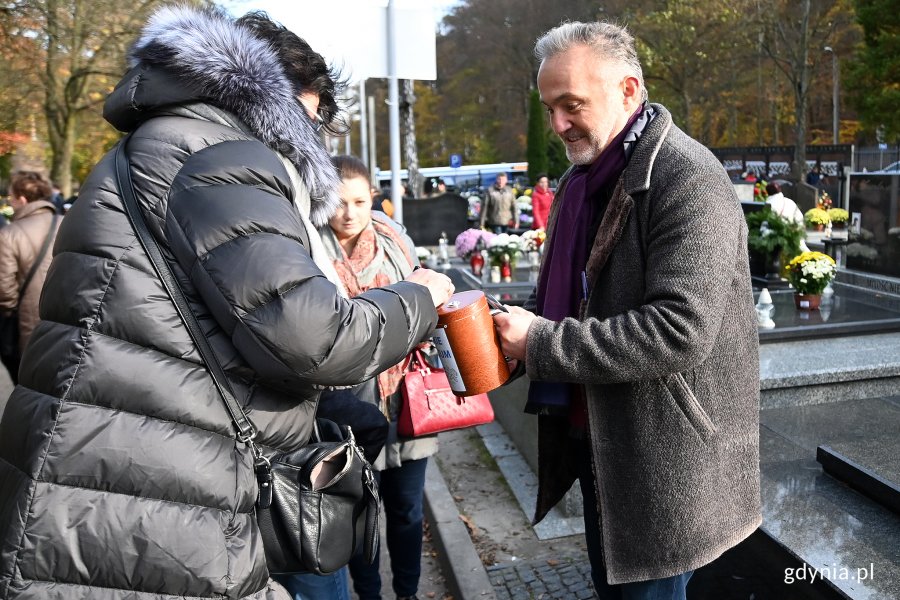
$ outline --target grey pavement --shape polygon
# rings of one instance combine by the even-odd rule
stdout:
[[[516,564],[504,564],[488,567],[487,572],[494,590],[497,600],[556,599],[584,599],[596,597],[590,582],[590,564],[586,559],[569,562],[558,562],[542,559]]]

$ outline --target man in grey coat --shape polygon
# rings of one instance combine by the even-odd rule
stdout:
[[[539,487],[535,520],[540,521],[577,478],[583,491],[587,542],[595,588],[601,598],[683,598],[690,575],[751,534],[760,525],[758,409],[758,344],[747,255],[747,230],[734,190],[723,168],[707,149],[677,128],[665,107],[648,103],[633,38],[624,28],[604,23],[566,23],[542,36],[534,50],[541,63],[537,83],[553,129],[563,141],[573,166],[563,178],[549,218],[548,245],[536,291],[524,309],[514,307],[494,318],[506,355],[523,362],[531,381],[527,410],[539,414]]]

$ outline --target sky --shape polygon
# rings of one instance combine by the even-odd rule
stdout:
[[[219,4],[235,17],[252,10],[264,10],[275,20],[280,22],[303,38],[328,61],[339,65],[355,81],[362,77],[383,77],[387,73],[377,73],[378,65],[386,64],[386,42],[375,40],[372,32],[378,31],[376,14],[381,15],[383,24],[383,9],[388,4],[387,0],[330,0],[326,2],[307,0],[220,0]],[[435,54],[433,34],[444,15],[463,0],[394,0],[398,9],[415,9],[397,13],[411,21],[399,24],[404,35],[398,38],[398,58],[402,62],[399,78],[418,79],[431,79],[435,77]],[[428,32],[425,27],[411,25],[431,18],[435,28]]]
[[[308,15],[313,22],[327,22],[334,19],[336,14],[346,15],[352,14],[352,10],[344,10],[345,5],[351,9],[355,6],[387,6],[387,0],[332,0],[328,2],[324,2],[309,0],[221,0],[217,2],[234,16],[239,16],[250,10],[259,9],[267,11],[273,16],[277,13],[292,12]],[[439,24],[444,15],[457,5],[461,4],[463,0],[396,0],[397,7],[431,5],[434,12],[435,23]]]

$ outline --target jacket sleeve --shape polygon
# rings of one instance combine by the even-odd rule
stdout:
[[[529,376],[536,380],[604,384],[653,379],[692,368],[704,361],[712,350],[731,298],[736,294],[735,279],[741,277],[740,270],[749,268],[746,247],[746,225],[733,190],[726,178],[710,168],[701,167],[692,173],[682,173],[663,182],[654,181],[649,197],[642,200],[655,203],[649,213],[643,278],[644,296],[642,305],[605,319],[590,317],[582,321],[570,318],[555,322],[539,317],[530,326],[527,336],[527,368]]]
[[[173,254],[220,326],[228,332],[238,352],[269,385],[288,388],[296,384],[343,385],[357,384],[398,362],[436,326],[437,314],[426,287],[406,281],[367,292],[350,300],[342,297],[311,259],[306,231],[291,200],[289,177],[278,157],[259,142],[223,142],[192,155],[175,178],[169,193],[165,230]]]
[[[11,311],[17,307],[19,294],[18,281],[18,263],[15,251],[17,244],[14,238],[14,228],[8,225],[0,230],[0,310]]]

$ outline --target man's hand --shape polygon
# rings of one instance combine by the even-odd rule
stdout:
[[[495,327],[499,335],[503,352],[508,358],[525,361],[527,332],[536,315],[519,307],[508,306],[509,313],[498,312],[493,317]]]

